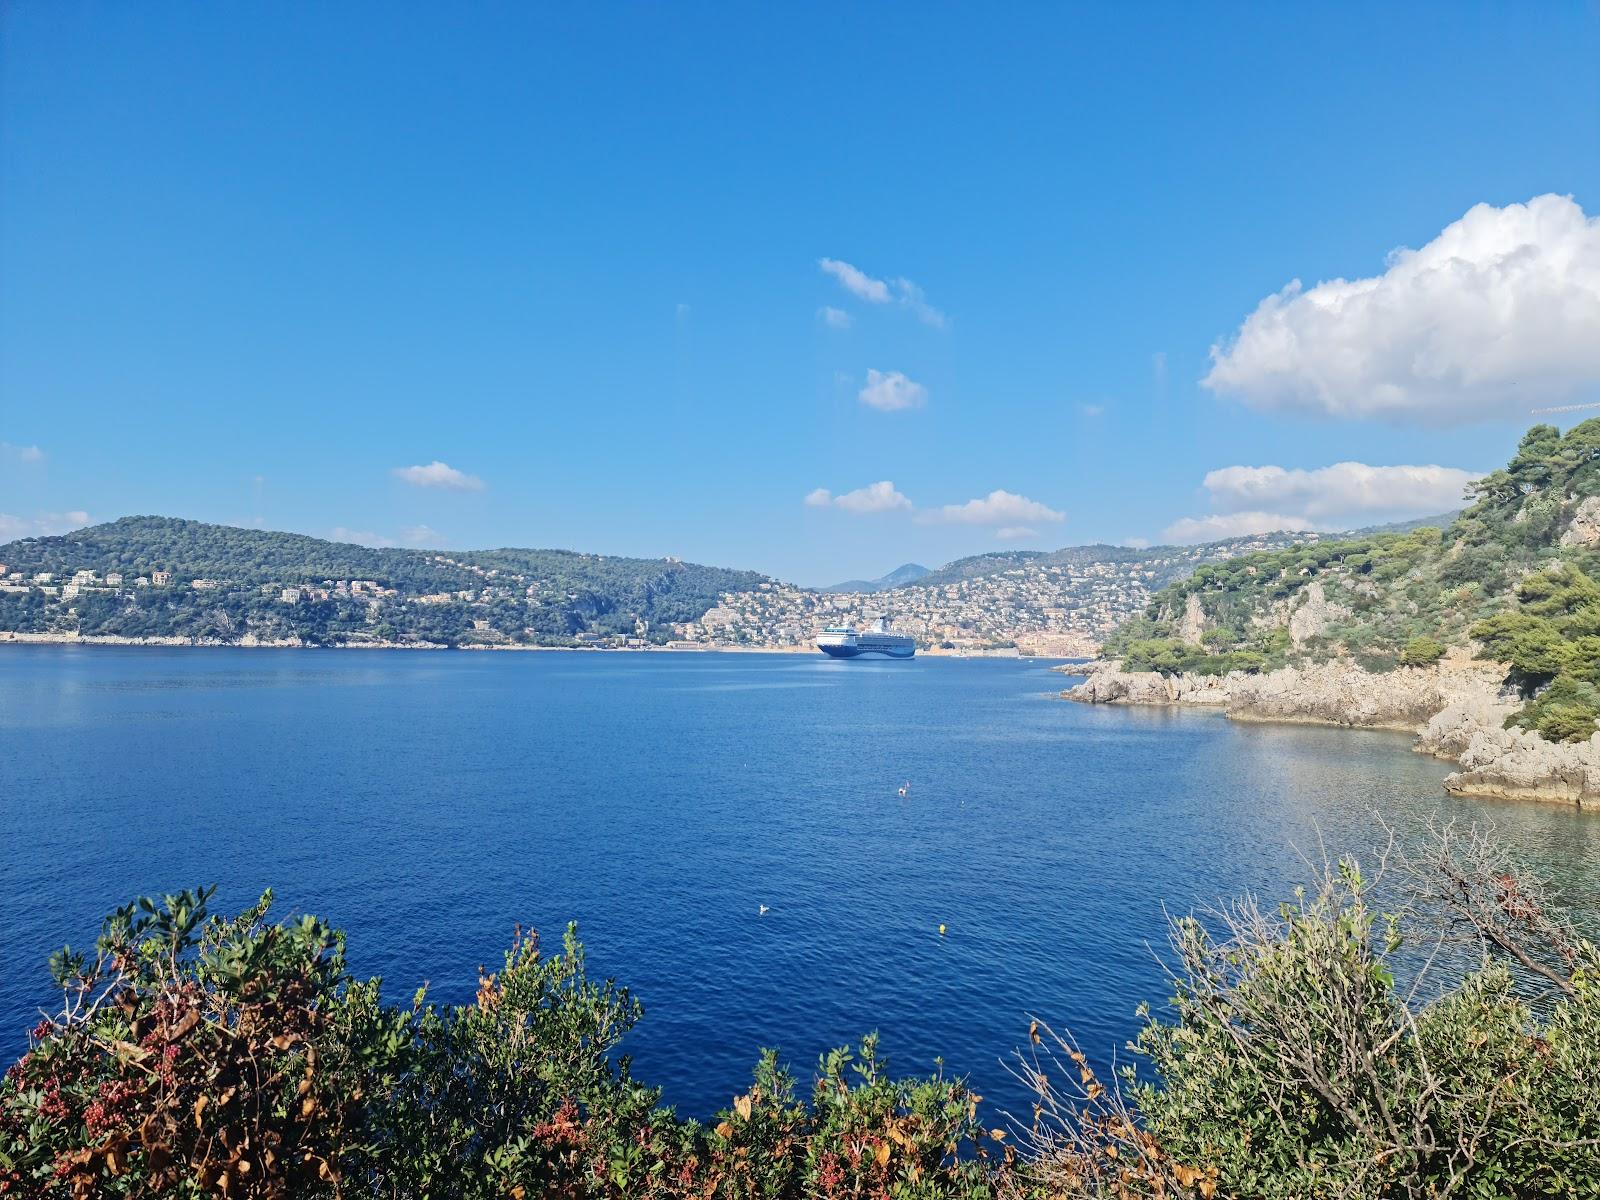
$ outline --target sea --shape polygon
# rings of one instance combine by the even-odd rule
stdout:
[[[1551,872],[1580,911],[1600,911],[1600,819],[1564,806],[1452,800],[1440,787],[1448,765],[1413,753],[1406,735],[1230,722],[1216,713],[1080,706],[1058,699],[1069,680],[1041,661],[920,657],[911,661],[717,653],[317,651],[11,646],[0,648],[0,1059],[13,1060],[52,993],[44,961],[62,943],[91,946],[103,915],[130,898],[215,883],[215,911],[241,910],[271,886],[280,916],[311,911],[346,931],[352,970],[382,977],[387,999],[404,1004],[424,982],[438,1002],[469,1001],[481,968],[496,970],[517,926],[537,928],[550,946],[576,920],[592,975],[617,978],[642,1001],[646,1015],[624,1043],[634,1073],[685,1114],[707,1117],[745,1089],[760,1050],[771,1046],[806,1081],[822,1053],[876,1030],[892,1071],[967,1076],[997,1121],[1029,1103],[1009,1069],[1034,1017],[1070,1034],[1098,1063],[1127,1062],[1142,1000],[1162,1011],[1168,919],[1247,893],[1282,900],[1326,859],[1352,853],[1373,862],[1387,840],[1379,816],[1403,842],[1436,821],[1488,824],[1522,858]]]

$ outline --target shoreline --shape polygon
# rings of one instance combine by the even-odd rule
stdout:
[[[1414,738],[1412,750],[1456,765],[1442,785],[1451,796],[1566,804],[1600,812],[1600,730],[1583,743],[1553,743],[1520,728],[1505,728],[1505,719],[1520,708],[1521,698],[1504,686],[1501,666],[1457,655],[1433,667],[1401,668],[1377,675],[1348,662],[1331,662],[1250,675],[1238,671],[1225,676],[1163,675],[1152,672],[1124,672],[1117,661],[1101,662],[1059,697],[1076,703],[1209,709],[1242,723],[1307,725],[1404,733]]]
[[[321,644],[295,640],[261,640],[249,638],[229,641],[183,637],[124,637],[111,635],[43,634],[0,631],[0,646],[77,646],[101,648],[162,648],[327,651],[400,651],[577,653],[586,654],[664,654],[686,656],[717,654],[815,655],[817,651],[810,645],[756,647],[752,646],[558,646],[511,643],[472,643],[452,646],[444,643],[367,641]],[[947,659],[999,659],[1059,664],[1065,660],[1052,656],[1036,656],[980,651],[957,653],[935,649],[918,650],[916,657]]]
[[[661,646],[630,647],[562,646],[503,643],[487,643],[456,645],[420,642],[350,642],[323,644],[294,640],[263,640],[243,639],[232,641],[178,637],[131,638],[106,635],[83,635],[0,633],[0,646],[79,646],[101,648],[155,648],[328,651],[370,651],[517,652],[605,654],[661,653],[680,655],[715,653],[749,654],[754,653],[791,654],[812,651],[811,647],[719,647],[673,648]]]

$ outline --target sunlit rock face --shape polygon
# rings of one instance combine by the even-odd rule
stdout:
[[[1573,513],[1567,528],[1559,539],[1562,546],[1592,546],[1600,542],[1600,496],[1589,496],[1580,501]]]

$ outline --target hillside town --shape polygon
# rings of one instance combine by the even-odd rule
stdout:
[[[476,586],[446,591],[408,592],[372,579],[325,579],[315,582],[279,580],[256,582],[202,576],[186,577],[161,568],[138,574],[80,568],[70,573],[17,571],[0,562],[0,599],[26,602],[21,609],[0,608],[0,641],[50,641],[79,638],[83,605],[115,605],[122,613],[197,610],[208,613],[211,627],[202,632],[191,628],[178,635],[156,623],[135,624],[136,635],[87,636],[87,640],[126,642],[237,642],[248,645],[304,643],[295,623],[312,615],[331,615],[341,645],[396,645],[397,625],[414,629],[423,619],[418,610],[448,610],[462,619],[448,642],[418,636],[402,639],[410,645],[510,646],[538,640],[541,630],[506,628],[507,609],[570,601],[576,594],[515,572],[487,569],[437,554],[431,561],[479,577]],[[638,627],[618,634],[575,631],[565,640],[577,645],[641,648],[647,644]]]
[[[783,649],[808,646],[822,628],[840,625],[863,627],[881,613],[891,617],[895,630],[914,636],[923,650],[1070,657],[1094,655],[1102,639],[1124,620],[1142,611],[1153,593],[1202,564],[1236,555],[1319,539],[1319,534],[1277,532],[1188,547],[1157,547],[1146,551],[1107,547],[1081,547],[1044,555],[1006,569],[950,580],[943,571],[911,585],[873,593],[820,592],[774,582],[725,596],[698,621],[675,626],[676,645]]]

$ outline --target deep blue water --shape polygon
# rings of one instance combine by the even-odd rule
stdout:
[[[1064,679],[1036,663],[994,660],[837,661],[812,656],[124,650],[12,646],[0,650],[0,1052],[13,1058],[37,1007],[50,1001],[43,958],[64,941],[90,945],[102,914],[132,896],[216,881],[219,909],[243,908],[271,884],[282,912],[314,911],[347,930],[354,969],[383,976],[396,1002],[428,979],[436,999],[468,999],[479,963],[494,966],[519,921],[554,937],[576,918],[595,973],[616,975],[643,999],[647,1016],[629,1041],[636,1073],[689,1113],[708,1114],[740,1091],[761,1046],[775,1046],[804,1074],[822,1051],[875,1028],[896,1071],[930,1071],[937,1055],[1000,1105],[1021,1103],[999,1060],[1024,1039],[1030,1012],[1070,1029],[1104,1061],[1136,1030],[1135,1004],[1165,995],[1152,946],[1164,943],[1164,914],[1254,889],[1276,898],[1307,874],[1297,855],[1373,848],[1375,808],[1408,829],[1434,814],[1494,819],[1504,837],[1569,878],[1575,902],[1596,909],[1600,821],[1562,807],[1454,802],[1439,789],[1446,766],[1411,753],[1403,735],[1233,724],[1212,714],[1088,708],[1053,700]]]

